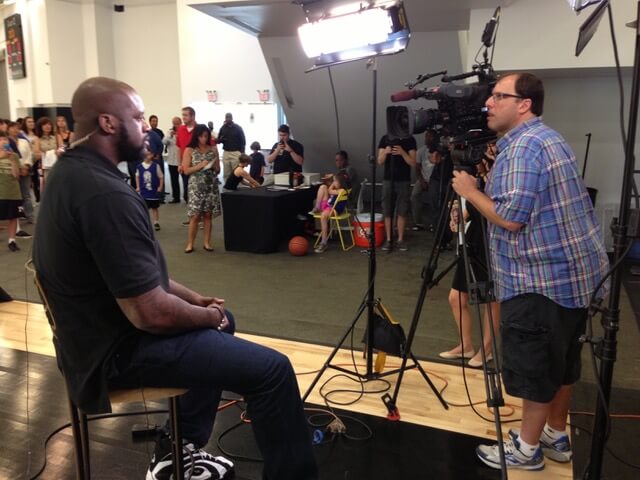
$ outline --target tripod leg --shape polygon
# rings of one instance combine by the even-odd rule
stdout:
[[[422,375],[425,380],[432,389],[434,394],[438,399],[444,408],[448,410],[450,406],[446,402],[442,396],[440,392],[433,383],[426,372],[418,361],[412,353],[410,353],[411,358]]]
[[[393,397],[385,396],[383,400],[389,411],[388,419],[395,419],[399,418],[397,407],[397,400],[402,382],[404,373],[407,368],[407,359],[412,356],[411,351],[413,342],[426,296],[428,290],[438,283],[433,281],[434,273],[437,267],[440,249],[440,245],[450,212],[450,207],[454,192],[450,187],[446,196],[445,203],[448,207],[441,211],[437,229],[435,233],[435,242],[427,264],[423,270],[423,282],[418,297],[407,339],[400,369],[393,395]],[[441,402],[447,408],[445,403],[437,390],[429,380],[430,386]],[[446,269],[445,273],[449,271],[457,261],[457,259]],[[438,275],[437,280],[441,279],[443,275]],[[427,373],[422,373],[425,377]]]
[[[353,329],[354,329],[357,322],[367,306],[366,302],[362,302],[358,310],[354,319],[327,359],[322,367],[302,397],[302,401],[305,402],[308,397],[326,370],[326,369],[330,367],[331,362],[346,339]]]

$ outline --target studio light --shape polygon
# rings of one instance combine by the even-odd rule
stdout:
[[[321,67],[368,57],[398,53],[406,49],[411,36],[402,1],[383,1],[383,2],[345,5],[331,10],[322,10],[321,16],[307,15],[308,22],[299,27],[298,33],[305,54],[314,61],[314,67]],[[313,2],[313,9],[304,9],[308,13],[312,11],[317,14],[318,10],[317,2]]]
[[[597,4],[602,2],[602,0],[567,0],[570,6],[576,13],[580,13],[582,10],[592,5]]]

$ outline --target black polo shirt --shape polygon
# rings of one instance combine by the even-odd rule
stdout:
[[[401,181],[411,181],[411,168],[405,161],[402,156],[389,154],[386,158],[384,165],[384,180]],[[408,153],[412,150],[416,150],[416,142],[413,136],[407,138],[391,140],[386,134],[381,139],[378,146],[379,149],[383,149],[389,146],[399,145]]]
[[[66,377],[70,394],[75,403],[89,414],[110,411],[107,387],[108,372],[104,365],[105,361],[122,342],[134,342],[141,333],[127,319],[116,302],[116,298],[126,298],[141,295],[160,285],[168,292],[169,280],[165,260],[154,234],[144,201],[123,178],[123,174],[103,156],[88,148],[78,147],[63,154],[47,177],[47,185],[41,202],[33,249],[34,262],[56,322],[56,346],[59,363]]]
[[[283,151],[282,154],[277,156],[273,163],[273,174],[283,173],[291,171],[296,172],[302,172],[302,165],[297,164],[293,159],[291,155],[288,151]],[[304,156],[304,148],[302,144],[294,140],[290,139],[287,142],[293,151],[300,156]],[[273,145],[270,153],[272,153],[279,147],[279,141]]]

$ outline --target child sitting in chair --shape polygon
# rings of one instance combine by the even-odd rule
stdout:
[[[347,181],[344,175],[340,174],[333,175],[333,181],[329,186],[321,185],[318,191],[315,207],[310,213],[315,216],[319,216],[321,224],[321,241],[315,249],[315,253],[322,253],[326,250],[329,232],[329,220],[335,206],[336,215],[342,213],[346,207],[347,191],[346,187]],[[345,201],[337,202],[341,195]]]

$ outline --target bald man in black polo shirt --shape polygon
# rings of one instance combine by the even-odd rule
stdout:
[[[139,161],[144,151],[147,130],[142,99],[128,84],[99,76],[83,82],[73,95],[72,106],[78,145],[64,153],[51,171],[41,206],[33,259],[57,325],[56,352],[73,401],[87,413],[110,412],[108,389],[143,386],[189,388],[180,401],[185,465],[190,465],[185,474],[197,473],[199,478],[219,479],[232,477],[234,468],[229,460],[211,455],[202,449],[209,441],[222,388],[244,395],[257,442],[264,459],[264,479],[317,479],[317,472],[295,375],[286,356],[233,336],[234,320],[221,298],[203,296],[170,279],[163,254],[156,238],[143,200],[124,180],[116,165],[121,161]],[[169,479],[172,468],[170,444],[165,436],[159,437],[146,479]]]

